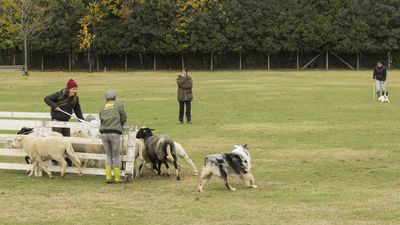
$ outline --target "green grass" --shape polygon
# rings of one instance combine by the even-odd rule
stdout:
[[[259,189],[248,189],[238,180],[232,180],[232,185],[238,189],[234,192],[226,191],[221,180],[214,178],[205,188],[205,192],[199,194],[195,189],[200,180],[193,175],[188,164],[182,161],[184,168],[181,182],[172,178],[158,177],[146,170],[144,178],[134,179],[132,184],[106,185],[102,176],[86,176],[80,177],[68,173],[64,180],[57,175],[52,181],[48,177],[28,178],[23,171],[0,171],[0,224],[344,224],[398,224],[400,220],[400,144],[398,140],[400,115],[400,78],[396,75],[400,71],[389,71],[388,86],[392,103],[385,104],[372,101],[372,71],[245,71],[191,72],[194,82],[193,125],[177,125],[176,72],[115,72],[99,73],[33,72],[26,78],[17,73],[0,73],[1,111],[23,111],[48,112],[49,108],[43,102],[44,96],[62,88],[70,77],[79,83],[78,91],[84,112],[97,112],[102,105],[104,92],[109,89],[117,91],[119,99],[124,102],[129,124],[145,125],[155,128],[155,134],[167,134],[184,146],[199,169],[206,154],[230,151],[234,144],[248,143],[252,154],[254,173]]]

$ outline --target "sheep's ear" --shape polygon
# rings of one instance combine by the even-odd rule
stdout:
[[[244,144],[243,147],[246,148],[248,147],[248,144]]]
[[[238,148],[238,145],[234,145],[234,148]]]

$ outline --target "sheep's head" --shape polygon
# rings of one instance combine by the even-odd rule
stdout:
[[[22,148],[22,138],[21,136],[17,136],[11,144],[11,147],[16,149],[18,148]]]
[[[73,132],[72,132],[71,136],[74,137],[89,137],[88,133],[86,131],[82,130],[77,130]]]
[[[142,127],[141,129],[140,127],[136,135],[136,138],[141,138],[143,139],[148,137],[153,136],[153,135],[152,131],[155,130],[147,127]]]

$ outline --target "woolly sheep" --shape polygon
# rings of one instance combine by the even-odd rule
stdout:
[[[42,170],[46,172],[51,179],[52,175],[51,173],[43,162],[44,161],[52,159],[57,161],[62,166],[61,175],[63,178],[67,167],[67,163],[64,158],[64,154],[68,155],[74,164],[78,169],[80,176],[82,173],[80,166],[81,163],[79,159],[76,155],[72,146],[70,142],[67,141],[60,137],[53,136],[45,137],[35,137],[24,135],[20,135],[13,141],[12,146],[14,148],[22,148],[28,155],[32,161],[33,167],[29,175],[32,176],[35,169],[39,166]]]
[[[168,161],[173,162],[176,172],[176,176],[177,180],[180,180],[178,163],[177,160],[177,156],[174,143],[169,137],[165,136],[154,136],[152,132],[153,129],[145,127],[141,127],[138,131],[135,138],[140,138],[144,139],[145,149],[145,153],[146,153],[144,158],[148,157],[152,165],[153,170],[157,171],[160,176],[161,172],[160,167],[163,162],[167,169],[167,176],[170,176]]]

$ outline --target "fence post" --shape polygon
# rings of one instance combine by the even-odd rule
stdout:
[[[132,180],[134,172],[135,151],[136,131],[135,126],[129,126],[128,129],[128,134],[127,153],[127,158],[125,169],[125,174],[124,181],[125,183],[129,183]]]

